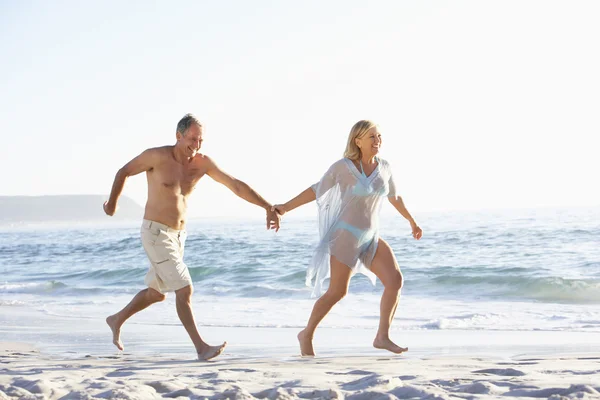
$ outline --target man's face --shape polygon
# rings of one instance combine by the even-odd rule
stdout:
[[[203,132],[202,127],[194,124],[189,127],[184,135],[177,134],[178,138],[178,143],[188,157],[194,157],[201,147],[203,139]]]

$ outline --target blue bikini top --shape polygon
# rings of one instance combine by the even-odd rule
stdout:
[[[361,175],[361,179],[358,179],[356,185],[353,187],[352,192],[354,195],[364,197],[370,196],[376,194],[384,196],[386,193],[386,189],[384,186],[377,194],[375,191],[372,186],[372,181],[368,181],[371,176],[367,177],[364,171],[362,160],[360,160]],[[380,168],[380,162],[378,159],[378,165],[376,168]],[[371,173],[373,174],[376,172],[375,170]]]

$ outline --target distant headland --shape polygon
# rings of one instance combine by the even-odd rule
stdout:
[[[85,222],[99,220],[106,221],[109,217],[104,213],[102,205],[108,196],[103,195],[50,195],[48,196],[0,196],[0,223],[33,223],[70,221]],[[143,218],[144,208],[126,196],[120,196],[118,210],[113,219],[122,220],[139,219]]]

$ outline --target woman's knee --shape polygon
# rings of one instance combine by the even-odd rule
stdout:
[[[327,297],[333,301],[337,302],[339,301],[346,296],[348,292],[348,288],[332,288],[330,287],[325,294]]]
[[[388,278],[384,284],[385,289],[400,291],[402,289],[403,285],[403,276],[401,272],[397,271],[389,277]]]

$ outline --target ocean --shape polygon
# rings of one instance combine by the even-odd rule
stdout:
[[[419,242],[413,239],[407,222],[399,215],[381,216],[381,235],[393,248],[406,281],[392,330],[399,336],[402,332],[447,331],[525,331],[600,332],[600,208],[579,208],[435,213],[414,214],[425,234]],[[40,337],[34,330],[28,337],[32,341],[60,342],[60,328],[52,325],[51,320],[72,321],[73,327],[90,320],[101,324],[106,316],[119,310],[142,288],[148,263],[139,238],[139,221],[127,223],[101,225],[21,225],[0,227],[0,316],[2,340],[21,340],[24,331],[16,328],[21,314],[34,311],[40,326],[51,326],[55,336]],[[305,325],[315,299],[310,297],[311,290],[304,285],[306,267],[318,239],[317,219],[285,217],[280,232],[265,231],[263,220],[194,219],[189,222],[185,258],[194,282],[193,304],[200,327],[290,328],[299,329]],[[322,326],[330,330],[361,329],[376,331],[382,285],[372,286],[365,276],[357,275],[351,281],[349,293],[323,321]],[[179,326],[172,295],[165,302],[151,307],[132,318],[131,323],[146,326]]]

